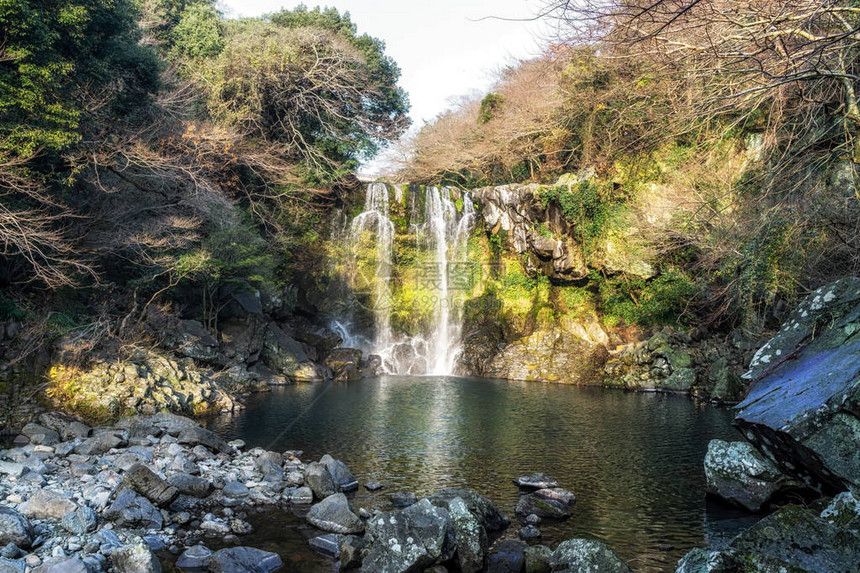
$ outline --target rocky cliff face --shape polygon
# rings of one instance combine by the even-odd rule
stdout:
[[[829,491],[860,487],[860,347],[860,278],[847,278],[817,290],[806,298],[789,317],[780,331],[757,352],[745,377],[753,381],[749,394],[740,405],[736,422],[750,441],[785,472],[811,486]]]

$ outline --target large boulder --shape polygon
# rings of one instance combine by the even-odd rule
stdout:
[[[275,324],[271,322],[267,327],[261,352],[261,358],[265,365],[276,372],[283,374],[293,381],[300,382],[317,382],[325,380],[325,373],[309,359],[300,343],[289,336]]]
[[[450,503],[454,500],[459,499],[463,501],[468,509],[488,532],[495,532],[505,530],[510,524],[510,520],[485,497],[473,491],[456,488],[446,488],[428,498],[431,504],[444,508],[450,512]]]
[[[860,418],[860,278],[847,278],[812,292],[790,315],[779,332],[756,353],[744,377],[754,381],[749,394],[741,404],[735,421],[746,437],[786,473],[814,487],[835,492],[860,485]]]
[[[332,371],[334,381],[351,381],[358,380],[361,376],[359,369],[361,365],[362,353],[361,349],[351,348],[338,348],[331,351],[326,357],[324,361],[325,365]]]
[[[364,525],[360,518],[353,513],[346,497],[343,493],[337,493],[327,497],[311,508],[306,517],[307,521],[312,525],[325,531],[341,534],[356,534],[364,532]]]
[[[306,466],[304,481],[305,485],[313,491],[315,497],[319,499],[323,499],[337,492],[338,488],[331,474],[325,465],[316,462],[312,462]]]
[[[432,505],[427,499],[423,499],[405,509],[382,513],[369,520],[365,538],[369,546],[369,552],[362,563],[361,572],[366,573],[383,573],[420,572],[429,567],[449,560],[455,552],[454,533],[448,513],[445,509]]]
[[[20,548],[29,548],[33,540],[33,530],[29,519],[10,508],[0,506],[0,546],[4,546],[9,543],[13,543]]]
[[[44,489],[39,489],[31,496],[21,509],[23,514],[27,515],[28,517],[62,519],[66,514],[74,511],[78,508],[77,504],[66,495],[56,491]]]
[[[215,452],[232,453],[232,449],[225,440],[213,432],[195,425],[195,426],[186,428],[181,431],[177,439],[178,443],[192,446],[197,445],[202,445]]]
[[[833,520],[835,508],[829,508],[819,516],[798,506],[789,505],[766,517],[733,539],[725,549],[717,550],[693,549],[676,566],[676,573],[710,573],[745,571],[757,571],[766,572],[789,571],[794,573],[843,572],[855,572],[859,570],[860,538],[855,530],[848,529]]]
[[[630,568],[610,549],[604,544],[597,541],[586,539],[572,539],[560,543],[552,553],[551,560],[553,567],[553,571],[593,571],[603,573],[631,573]]]
[[[721,440],[712,440],[709,444],[704,464],[708,492],[751,511],[758,511],[775,493],[784,488],[800,485],[783,474],[773,463],[761,454],[748,442],[728,442]]]

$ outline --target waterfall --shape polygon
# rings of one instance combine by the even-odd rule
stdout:
[[[389,199],[387,186],[383,183],[370,183],[367,188],[364,209],[352,222],[347,239],[353,249],[353,255],[357,256],[357,250],[363,242],[365,233],[372,232],[375,236],[375,255],[376,259],[375,272],[372,277],[365,277],[373,286],[372,310],[374,317],[375,337],[372,348],[376,350],[390,347],[392,340],[389,311],[391,306],[391,299],[389,285],[391,274],[395,228],[394,224],[389,218]]]
[[[432,292],[433,315],[431,326],[424,332],[411,335],[393,331],[391,321],[394,260],[395,226],[389,215],[389,194],[386,184],[372,183],[367,186],[364,209],[351,223],[343,240],[348,242],[353,254],[353,285],[370,283],[372,295],[373,338],[354,334],[356,328],[350,319],[342,317],[332,322],[332,326],[344,340],[345,347],[352,344],[381,357],[384,370],[392,374],[424,374],[447,375],[452,373],[461,352],[462,316],[462,294],[452,280],[463,282],[456,272],[467,259],[467,243],[476,215],[469,193],[462,193],[463,207],[459,213],[451,196],[460,192],[451,188],[427,187],[425,194],[423,221],[419,223],[418,200],[413,192],[407,197],[410,210],[406,234],[400,240],[413,242],[417,249],[426,254],[421,268],[413,268],[424,289]],[[373,239],[374,271],[373,277],[362,277],[358,269],[358,251],[366,248],[368,239]],[[399,205],[403,205],[403,195],[401,191],[394,196]]]

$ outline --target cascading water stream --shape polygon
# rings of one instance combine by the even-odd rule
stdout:
[[[373,278],[373,297],[372,306],[374,317],[375,337],[373,345],[374,350],[388,348],[392,343],[392,334],[389,315],[391,298],[389,288],[391,273],[395,228],[394,224],[389,218],[389,199],[387,186],[382,183],[370,183],[367,188],[364,210],[351,223],[348,239],[354,248],[362,242],[364,232],[375,232],[375,251],[376,261],[375,274]]]
[[[343,346],[353,345],[381,357],[384,371],[393,374],[422,374],[445,375],[452,374],[461,351],[462,309],[451,280],[457,266],[466,261],[468,239],[476,214],[468,193],[464,193],[462,212],[458,212],[456,205],[451,199],[452,188],[427,187],[425,194],[423,220],[420,224],[419,202],[413,193],[407,197],[410,210],[408,232],[415,235],[415,245],[429,255],[423,271],[424,288],[432,292],[433,318],[429,330],[411,336],[393,331],[391,323],[393,257],[395,234],[395,226],[389,216],[389,194],[386,184],[372,182],[367,188],[364,210],[352,222],[344,239],[348,241],[353,254],[353,276],[357,266],[357,250],[372,236],[375,263],[371,297],[374,333],[370,345],[367,338],[354,333],[353,321],[343,318],[332,321],[332,326],[344,340]],[[397,202],[403,204],[403,191],[395,195]]]

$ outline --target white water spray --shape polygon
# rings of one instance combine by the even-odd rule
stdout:
[[[391,325],[391,285],[395,226],[389,218],[389,197],[387,187],[380,182],[368,185],[364,211],[352,221],[346,240],[350,242],[354,255],[369,231],[375,234],[375,273],[373,281],[372,311],[374,319],[374,337],[369,352],[380,356],[386,372],[393,374],[423,374],[446,375],[453,373],[457,359],[461,352],[462,312],[455,289],[451,289],[452,265],[466,262],[468,237],[475,219],[475,211],[468,194],[464,192],[462,213],[458,213],[455,203],[451,199],[452,189],[431,187],[426,188],[423,224],[414,223],[417,213],[411,213],[409,231],[415,234],[416,244],[432,256],[426,270],[432,284],[434,310],[433,321],[430,330],[413,336],[393,332]],[[365,343],[367,339],[353,334],[347,322],[335,320],[332,324],[344,340],[344,345]],[[402,192],[398,198],[402,203]]]

